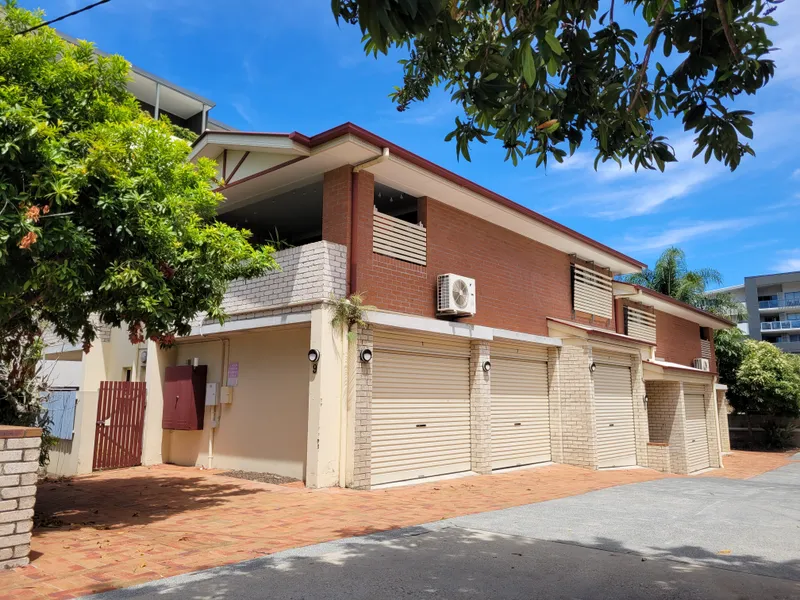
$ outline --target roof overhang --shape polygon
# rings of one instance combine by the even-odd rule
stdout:
[[[190,161],[201,157],[218,158],[224,150],[268,153],[286,157],[286,161],[272,161],[269,168],[238,181],[233,181],[220,190],[227,198],[225,211],[285,191],[289,186],[319,178],[327,171],[346,165],[355,165],[374,159],[388,150],[388,157],[366,168],[381,182],[415,197],[429,197],[551,247],[610,269],[615,274],[639,272],[644,264],[468,180],[352,124],[348,123],[310,138],[296,132],[291,134],[240,132],[206,132],[195,142]]]
[[[656,360],[644,360],[643,365],[644,379],[647,381],[669,381],[694,382],[707,384],[716,377],[716,373],[702,370],[676,363]]]
[[[670,297],[638,285],[617,281],[613,281],[613,288],[614,298],[625,298],[650,306],[659,311],[696,323],[702,327],[708,327],[714,329],[724,329],[735,326],[733,322]]]
[[[635,353],[639,352],[646,356],[650,355],[651,349],[656,345],[651,343],[609,330],[555,318],[547,317],[549,336],[564,338],[569,342],[584,345],[600,346],[606,349]]]

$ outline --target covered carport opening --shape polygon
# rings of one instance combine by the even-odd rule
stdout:
[[[193,337],[179,340],[171,354],[171,366],[199,364],[206,367],[205,383],[214,387],[216,392],[216,404],[210,404],[209,394],[205,394],[202,427],[194,429],[163,429],[162,454],[164,462],[180,465],[269,473],[305,480],[308,426],[309,370],[308,352],[310,341],[310,327],[306,322],[294,325],[278,326]]]
[[[708,468],[721,466],[717,437],[714,433],[717,427],[716,404],[710,375],[687,367],[672,369],[652,363],[645,363],[645,384],[649,435],[648,454],[650,467],[665,472],[685,474],[701,471]]]

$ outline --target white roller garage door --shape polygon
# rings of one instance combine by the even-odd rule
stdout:
[[[427,336],[401,331],[375,330],[373,378],[371,461],[372,485],[465,471],[471,468],[469,377],[469,341],[458,338]]]
[[[491,348],[491,456],[493,469],[544,462],[551,460],[547,361],[546,350],[532,345],[520,346],[494,342]]]
[[[706,420],[704,390],[702,385],[696,385],[684,384],[684,400],[686,423],[686,438],[688,471],[693,472],[710,467],[710,460]]]
[[[630,466],[636,465],[636,450],[630,360],[626,355],[606,355],[595,353],[594,392],[596,425],[597,457],[599,468]]]

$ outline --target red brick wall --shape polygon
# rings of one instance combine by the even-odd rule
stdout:
[[[357,196],[355,218],[357,222],[354,290],[366,293],[366,302],[382,309],[434,318],[437,275],[450,272],[474,278],[476,282],[477,313],[475,317],[458,319],[463,322],[542,335],[548,335],[546,316],[571,320],[570,261],[568,255],[431,199],[421,202],[420,219],[426,224],[428,235],[428,265],[424,267],[372,253],[373,178],[370,173],[358,173]],[[595,326],[614,328],[613,320],[609,323],[601,319],[595,322]]]
[[[680,318],[660,311],[656,311],[656,331],[657,339],[656,356],[667,361],[693,367],[693,359],[701,357],[700,339],[700,327],[697,323]],[[711,346],[711,356],[710,363],[711,371],[716,371],[716,367],[714,353],[713,332],[709,334]]]

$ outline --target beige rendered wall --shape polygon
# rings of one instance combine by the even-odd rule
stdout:
[[[724,390],[716,390],[716,394],[718,417],[720,436],[720,443],[722,452],[730,452],[730,438],[728,420],[728,404],[725,392]]]
[[[273,473],[304,479],[308,415],[309,367],[307,356],[309,345],[309,327],[284,328],[229,336],[229,362],[239,362],[238,384],[233,390],[233,403],[217,406],[219,425],[213,433],[213,467]],[[183,465],[209,465],[209,440],[212,429],[212,407],[206,407],[204,431],[164,431],[165,462]],[[205,342],[180,344],[177,348],[175,364],[181,365],[195,357],[208,367],[208,382],[223,385],[223,340],[218,339]]]
[[[253,333],[230,337],[230,362],[239,362],[239,384],[234,388],[232,405],[222,405],[213,447],[213,468],[238,469],[261,472],[268,472],[300,479],[304,478],[306,454],[306,437],[308,418],[309,327],[278,329],[262,333]],[[206,431],[210,426],[210,416],[206,413]]]

